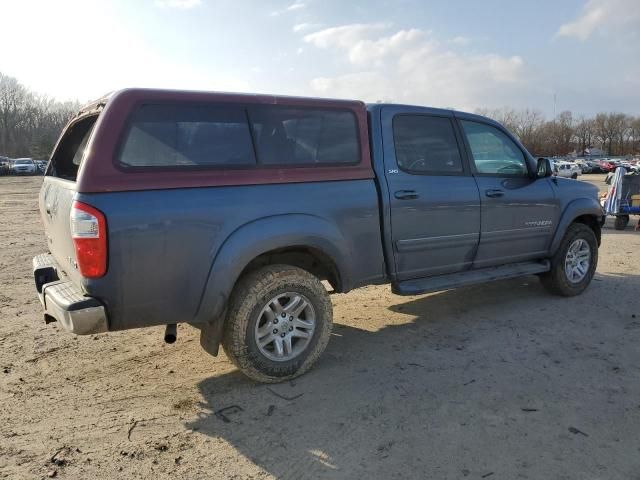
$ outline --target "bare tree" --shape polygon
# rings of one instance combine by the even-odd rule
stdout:
[[[551,143],[553,147],[553,151],[557,154],[562,155],[568,155],[573,149],[572,141],[574,134],[574,126],[571,112],[567,111],[563,111],[556,119],[550,122]]]
[[[585,150],[591,148],[594,135],[594,120],[581,116],[575,125],[574,130],[574,135],[576,139],[578,154],[580,155],[584,154]]]
[[[630,119],[630,129],[629,127],[630,135],[630,139],[628,153],[633,154],[640,154],[640,117]]]
[[[16,140],[17,132],[24,120],[24,110],[28,101],[28,92],[23,86],[19,84],[15,78],[4,75],[0,73],[0,127],[1,131],[0,140],[0,151],[10,153],[12,153],[12,147]]]
[[[598,113],[594,120],[595,133],[601,144],[602,148],[608,155],[623,154],[623,152],[620,144],[625,132],[627,123],[625,114],[617,113]]]
[[[508,107],[504,107],[499,109],[477,109],[476,113],[493,119],[500,123],[515,135],[518,135],[517,131],[519,122],[519,113],[515,110]]]
[[[516,129],[516,134],[524,145],[533,152],[539,152],[543,147],[542,128],[544,124],[544,115],[538,110],[527,109],[516,113],[516,120],[517,124]]]
[[[38,158],[44,158],[49,155],[63,127],[79,108],[79,102],[61,103],[47,97],[37,95],[29,91],[14,78],[0,73],[0,154],[12,157],[27,156]]]
[[[553,121],[546,121],[542,113],[533,109],[517,110],[506,107],[500,109],[478,109],[476,112],[494,119],[506,126],[513,134],[517,136],[529,151],[537,155],[566,155],[574,151],[579,155],[584,154],[585,150],[597,144],[610,155],[621,155],[638,153],[640,149],[640,119],[620,113],[599,113],[593,118],[579,117],[576,121],[570,111],[563,111]]]
[[[542,141],[541,134],[541,128],[544,122],[544,116],[540,111],[528,109],[520,111],[507,107],[497,109],[477,109],[476,113],[480,115],[486,116],[495,120],[504,126],[512,133],[519,138],[526,148],[532,151],[540,151]]]
[[[621,113],[609,113],[609,125],[611,137],[610,140],[610,155],[624,155],[624,140],[628,126],[628,120],[626,115]]]

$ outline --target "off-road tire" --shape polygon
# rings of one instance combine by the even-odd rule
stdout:
[[[544,287],[553,294],[569,297],[581,294],[587,287],[590,283],[595,273],[598,259],[598,246],[596,236],[592,229],[585,225],[580,223],[573,223],[567,230],[559,248],[551,260],[551,270],[541,275],[540,279]],[[584,239],[588,243],[591,253],[591,258],[588,272],[580,282],[576,283],[570,282],[565,273],[565,258],[570,245],[579,238]]]
[[[332,327],[332,305],[327,291],[319,279],[303,269],[287,265],[270,265],[251,272],[240,279],[231,296],[222,339],[223,349],[232,363],[251,379],[265,383],[274,383],[289,380],[305,373],[316,361],[324,350],[328,342]],[[254,329],[263,307],[272,297],[285,292],[293,292],[303,294],[314,307],[316,325],[311,339],[305,350],[291,360],[280,362],[270,360],[261,353],[254,339]]]
[[[625,230],[631,218],[627,215],[621,215],[615,217],[614,225],[614,229],[617,230]]]

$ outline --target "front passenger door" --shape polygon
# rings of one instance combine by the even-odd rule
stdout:
[[[480,241],[473,267],[479,268],[530,260],[545,257],[559,218],[559,206],[548,178],[538,178],[530,174],[530,170],[525,153],[507,133],[496,126],[474,119],[460,121],[465,137],[473,174],[479,187],[481,203],[481,222]]]

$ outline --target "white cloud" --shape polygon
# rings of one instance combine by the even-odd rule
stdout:
[[[355,71],[332,77],[315,78],[311,82],[311,88],[321,95],[360,98],[368,101],[389,100],[470,109],[493,102],[499,106],[518,96],[518,91],[527,84],[524,60],[518,56],[504,56],[493,53],[479,54],[467,54],[451,51],[433,37],[432,33],[418,29],[400,30],[388,33],[389,26],[382,24],[353,24],[325,29],[305,36],[303,41],[322,49],[330,49],[343,53],[350,65]]]
[[[296,33],[299,33],[319,28],[323,25],[321,24],[301,23],[293,26],[292,31]]]
[[[278,16],[285,13],[294,11],[302,9],[306,7],[306,4],[301,2],[296,1],[283,9],[271,12],[270,16]]]
[[[450,40],[450,43],[460,46],[466,46],[470,44],[472,40],[468,37],[462,36],[457,36]]]
[[[384,24],[354,24],[330,28],[304,36],[304,41],[320,48],[336,47],[347,51],[349,60],[355,65],[364,65],[374,62],[377,66],[382,65],[388,57],[401,55],[412,47],[418,47],[426,45],[425,39],[426,33],[417,29],[401,30],[390,36],[375,37],[377,33],[385,30],[389,27]]]
[[[589,0],[586,4],[581,15],[573,21],[563,24],[556,33],[556,37],[574,37],[582,41],[586,40],[597,31],[605,32],[610,31],[616,31],[628,35],[633,32],[634,33],[640,30],[640,1],[636,0]]]
[[[377,24],[352,24],[328,28],[305,36],[304,41],[321,48],[326,48],[334,46],[346,48],[353,44],[367,41],[367,37],[388,27],[386,24],[379,23]]]
[[[156,0],[155,4],[159,7],[164,8],[169,8],[188,9],[193,8],[202,4],[202,0]]]

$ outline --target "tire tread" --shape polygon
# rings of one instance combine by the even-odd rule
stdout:
[[[251,272],[240,279],[231,296],[222,339],[222,346],[230,361],[246,375],[254,380],[265,383],[273,383],[289,380],[305,373],[316,361],[324,350],[328,342],[332,326],[332,306],[326,289],[317,278],[305,270],[290,265],[269,265]],[[259,354],[251,351],[247,342],[247,330],[252,314],[264,297],[274,290],[274,286],[282,287],[287,286],[302,288],[313,293],[314,299],[310,298],[316,311],[317,328],[321,329],[316,341],[310,345],[311,349],[300,363],[292,359],[293,365],[270,366],[268,361],[260,361]]]
[[[581,294],[589,285],[597,267],[598,255],[598,248],[596,236],[592,229],[586,225],[581,223],[573,223],[568,228],[559,248],[550,261],[552,266],[550,271],[540,276],[541,283],[550,292],[556,295],[568,297]],[[564,271],[564,257],[569,246],[577,237],[581,237],[588,241],[592,254],[590,267],[586,277],[579,283],[574,285],[569,282]]]

